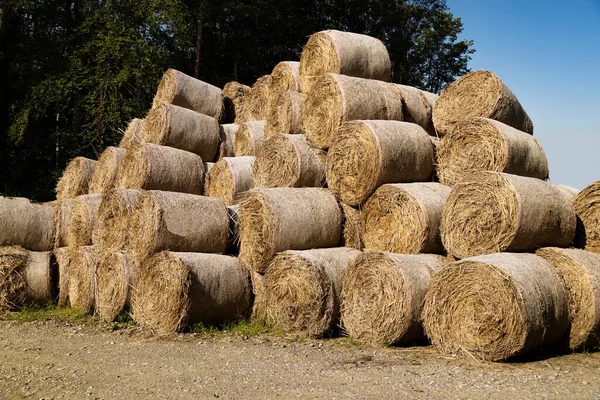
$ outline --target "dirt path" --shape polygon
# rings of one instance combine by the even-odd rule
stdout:
[[[307,398],[340,399],[391,398],[504,398],[571,398],[575,399],[600,398],[600,353],[576,354],[521,364],[493,364],[442,356],[430,348],[388,349],[361,349],[342,340],[289,342],[279,337],[205,336],[182,335],[169,340],[153,340],[133,331],[110,332],[94,326],[79,326],[56,322],[27,322],[1,321],[0,326],[0,392],[2,399],[30,398],[35,399],[199,399],[222,398],[226,399]]]

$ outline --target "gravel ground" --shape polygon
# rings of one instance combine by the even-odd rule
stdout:
[[[112,332],[95,325],[75,325],[63,322],[45,321],[28,322],[0,321],[0,398],[5,399],[29,398],[34,399],[240,399],[292,398],[329,399],[411,398],[480,399],[510,398],[600,399],[600,353],[573,354],[525,363],[490,363],[442,355],[430,347],[380,349],[362,348],[342,339],[291,341],[283,337],[227,335],[181,335],[166,339],[153,339],[131,329]]]

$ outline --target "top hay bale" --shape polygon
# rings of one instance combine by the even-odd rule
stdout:
[[[284,92],[289,91],[301,92],[299,69],[299,62],[287,61],[282,61],[275,66],[271,74],[271,86],[269,91],[269,95],[272,100]]]
[[[385,45],[378,39],[365,35],[334,30],[326,30],[311,35],[302,52],[299,66],[300,80],[303,92],[308,93],[313,87],[315,79],[321,75],[330,72],[351,76],[386,81],[390,81],[391,71],[391,61]]]
[[[76,157],[66,167],[57,185],[56,190],[57,199],[60,200],[69,198],[73,198],[80,195],[89,193],[88,192],[89,183],[93,175],[97,165],[97,161],[82,157]]]
[[[174,69],[170,69],[166,71],[161,80],[154,99],[153,108],[157,107],[161,103],[167,103],[190,109],[195,111],[212,117],[219,120],[223,114],[224,109],[223,94],[219,88],[194,78]]]
[[[442,137],[450,133],[458,122],[475,117],[485,117],[499,121],[526,133],[533,134],[533,123],[515,96],[505,84],[494,74],[488,71],[477,71],[465,75],[444,89],[435,103],[433,110],[433,122],[438,135]]]
[[[596,181],[587,187],[577,195],[574,204],[577,216],[581,221],[583,225],[581,235],[584,237],[580,238],[587,251],[600,252],[600,181]]]
[[[139,145],[141,142],[141,133],[143,129],[145,123],[144,119],[134,118],[129,123],[119,144],[119,147],[122,148],[127,149],[135,145]]]
[[[245,96],[243,100],[243,106],[240,114],[236,120],[236,123],[241,123],[251,121],[266,120],[268,109],[268,105],[270,97],[269,93],[271,85],[271,75],[266,75],[257,79]]]
[[[0,196],[0,246],[15,245],[34,251],[49,251],[53,249],[55,241],[55,222],[54,215],[55,211],[53,207],[29,203],[31,202],[25,198],[9,198]]]

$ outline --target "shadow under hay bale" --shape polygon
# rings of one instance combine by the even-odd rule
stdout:
[[[66,167],[56,187],[56,191],[57,199],[60,200],[74,197],[88,193],[89,183],[93,175],[97,165],[97,161],[82,157],[75,157]]]
[[[53,249],[55,241],[55,209],[50,206],[34,204],[25,198],[13,198],[0,196],[0,246],[15,245],[34,251],[49,251]]]

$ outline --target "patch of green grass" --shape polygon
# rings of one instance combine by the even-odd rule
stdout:
[[[226,335],[231,334],[235,335],[253,337],[267,334],[270,336],[283,336],[282,332],[273,329],[270,324],[260,321],[251,321],[246,319],[240,321],[228,323],[220,326],[206,325],[202,323],[196,323],[190,328],[190,332],[192,333],[204,335]]]
[[[0,316],[0,320],[24,322],[41,321],[51,321],[77,323],[87,323],[94,322],[95,318],[91,315],[83,313],[73,308],[59,308],[54,304],[48,304],[43,306],[27,306],[17,312],[11,312],[1,315]]]
[[[106,326],[106,329],[110,331],[114,331],[131,328],[137,324],[131,317],[130,313],[120,313],[116,320]]]

